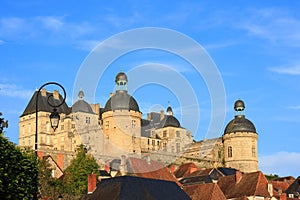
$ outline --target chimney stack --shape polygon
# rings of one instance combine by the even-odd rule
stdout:
[[[46,96],[47,91],[45,90],[47,89],[43,88],[41,90],[41,94],[42,96]]]
[[[93,193],[96,188],[96,174],[88,174],[88,194],[89,194]]]
[[[238,170],[237,169],[235,177],[236,183],[237,183],[241,180],[242,176],[242,172]]]
[[[54,99],[58,100],[59,98],[59,94],[58,90],[54,90],[53,93],[53,95]]]

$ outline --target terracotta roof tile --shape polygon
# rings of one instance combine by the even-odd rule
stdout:
[[[169,170],[167,167],[165,167],[163,163],[151,160],[149,163],[146,160],[132,157],[128,159],[128,165],[127,163],[128,171],[129,175],[132,175],[140,177],[153,179],[170,181],[174,182],[178,185],[181,186],[181,184],[176,178]]]
[[[213,183],[208,183],[206,184],[202,184],[185,186],[183,189],[190,197],[193,200],[226,200],[226,198],[221,190],[217,184]]]
[[[264,175],[263,176],[262,172],[258,171],[258,172],[243,174],[242,178],[237,183],[236,180],[235,175],[228,176],[222,177],[219,179],[218,184],[223,192],[227,198],[237,198],[245,196],[254,196],[270,197],[270,195],[268,191],[268,182]]]
[[[182,165],[176,170],[175,170],[174,174],[176,178],[181,178],[189,176],[190,174],[200,169],[193,163],[187,163]]]

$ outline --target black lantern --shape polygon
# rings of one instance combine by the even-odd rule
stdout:
[[[64,197],[60,194],[58,197],[58,200],[62,200],[63,198]]]
[[[52,127],[54,131],[58,128],[60,117],[59,113],[58,113],[56,108],[54,108],[52,113],[50,115],[50,119],[51,127]]]

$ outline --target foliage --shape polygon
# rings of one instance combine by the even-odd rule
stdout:
[[[22,151],[11,142],[2,135],[0,135],[0,199],[32,199],[36,195],[37,191],[37,185],[38,161],[34,151],[27,149]]]
[[[269,174],[271,175],[266,175],[264,176],[268,179],[266,180],[271,180],[269,181],[276,179],[280,177],[276,174],[272,175],[274,174]]]
[[[77,151],[77,157],[72,160],[70,165],[66,168],[63,181],[64,186],[64,190],[67,195],[73,195],[77,196],[88,193],[87,192],[87,175],[92,173],[97,175],[98,177],[99,173],[99,167],[94,157],[86,153],[86,150],[82,144]]]
[[[39,163],[39,174],[38,178],[39,182],[39,192],[42,197],[54,197],[58,196],[61,192],[61,189],[58,188],[62,188],[62,184],[60,180],[53,177],[52,176],[52,171],[50,163],[43,159],[41,159]]]

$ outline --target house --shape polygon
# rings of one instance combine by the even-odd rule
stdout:
[[[176,178],[164,164],[160,162],[152,160],[151,161],[149,157],[146,158],[148,159],[141,159],[133,157],[131,157],[127,159],[126,164],[126,170],[123,175],[137,176],[138,177],[162,180],[174,182],[178,185],[181,186],[181,184]]]
[[[174,173],[175,177],[179,180],[188,176],[194,172],[199,170],[199,169],[195,164],[191,162],[192,163],[186,163],[181,165],[176,169]]]
[[[205,184],[201,184],[184,186],[183,189],[189,196],[192,200],[226,200],[226,198],[225,196],[218,185],[219,184],[213,183],[209,183]]]
[[[166,199],[179,200],[189,200],[190,198],[177,184],[171,181],[157,180],[146,178],[137,177],[131,176],[121,176],[119,177],[110,178],[99,182],[95,191],[91,194],[84,195],[81,199],[84,200],[94,200],[107,199],[111,200],[124,199],[136,200],[140,199],[147,200]]]
[[[235,199],[247,197],[249,199],[257,200],[260,199],[270,198],[270,195],[268,191],[268,182],[265,176],[260,171],[243,174],[241,172],[237,171],[238,172],[234,175],[226,176],[222,177],[218,180],[218,184],[220,188],[228,200],[229,199]]]
[[[277,198],[279,198],[281,194],[285,193],[288,188],[295,180],[295,178],[291,176],[287,176],[289,177],[284,177],[275,179],[271,181],[270,181],[272,185],[273,191],[273,196]]]
[[[286,190],[286,193],[288,197],[293,198],[298,198],[299,200],[300,196],[300,176],[295,180],[294,181]]]
[[[197,184],[210,183],[217,182],[217,181],[220,177],[224,176],[218,169],[214,168],[208,168],[210,169],[206,169],[198,170],[192,173],[188,176],[180,180],[180,182],[184,185]]]

